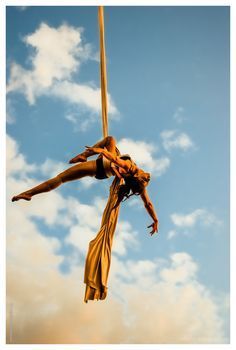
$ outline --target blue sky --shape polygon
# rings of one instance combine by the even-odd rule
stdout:
[[[209,325],[201,321],[201,326],[209,330],[209,334],[189,332],[189,338],[183,342],[211,342],[210,332],[221,334],[217,342],[229,342],[229,312],[228,308],[229,280],[229,7],[159,7],[105,7],[108,86],[110,101],[109,125],[111,134],[115,136],[122,151],[130,153],[140,166],[153,173],[149,193],[158,214],[160,225],[158,236],[149,237],[146,227],[152,221],[137,199],[123,203],[120,215],[120,225],[114,240],[114,265],[109,282],[111,291],[107,298],[116,300],[118,306],[110,305],[123,311],[117,283],[129,291],[130,285],[122,271],[127,271],[138,291],[146,283],[153,290],[160,288],[159,280],[163,279],[167,291],[175,290],[181,285],[183,296],[191,284],[192,291],[198,291],[198,299],[192,303],[201,309],[203,299],[216,308],[215,314],[209,312]],[[15,194],[54,175],[67,166],[67,162],[87,144],[91,145],[102,136],[100,117],[97,8],[93,7],[7,7],[7,121],[9,173],[8,200]],[[91,181],[67,183],[52,193],[33,198],[31,203],[9,204],[9,267],[18,259],[22,274],[26,266],[24,261],[25,251],[32,248],[29,237],[22,227],[31,227],[41,246],[41,256],[47,256],[49,266],[54,260],[53,271],[62,280],[68,278],[74,281],[76,269],[83,269],[87,243],[95,236],[111,180],[101,182]],[[105,333],[98,342],[149,342],[149,338],[127,338],[121,330],[111,339]],[[25,305],[22,296],[12,289],[8,298],[18,305]],[[126,301],[130,316],[139,319],[139,306],[132,308],[128,292]],[[27,334],[18,332],[18,342],[40,341],[32,329],[32,338],[28,339]],[[188,324],[195,316],[188,311],[188,318],[180,317],[179,324]],[[172,337],[165,332],[164,342],[180,342],[182,338]],[[79,293],[83,293],[83,276],[79,275],[77,279]],[[166,316],[172,301],[179,298],[173,295],[166,301]],[[14,235],[22,231],[23,240],[15,245]],[[151,308],[158,314],[161,305],[152,300]],[[150,335],[150,342],[163,342],[162,337]],[[42,326],[40,338],[42,342],[48,339]],[[96,305],[96,311],[90,309],[98,318],[100,310]],[[41,267],[39,258],[34,276]],[[17,272],[12,268],[9,273],[13,278]],[[22,248],[22,261],[19,256],[19,243]],[[144,329],[142,323],[135,325]],[[22,290],[27,287],[22,281]],[[85,336],[82,342],[89,342]],[[49,342],[57,342],[54,337]]]

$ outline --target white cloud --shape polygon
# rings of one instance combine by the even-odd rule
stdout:
[[[127,260],[121,263],[121,261],[114,259],[115,261],[112,267],[111,276],[111,283],[116,284],[117,280],[124,285],[123,288],[127,284],[127,285],[134,284],[137,288],[145,291],[152,287],[155,283],[158,272],[159,262],[146,259],[144,260]],[[124,281],[126,282],[125,285]]]
[[[171,264],[169,268],[163,268],[161,272],[161,277],[167,282],[172,284],[181,283],[185,283],[188,281],[192,280],[195,276],[198,269],[197,265],[192,259],[190,255],[186,253],[176,253],[171,256]]]
[[[31,64],[31,69],[26,69],[15,62],[13,62],[10,68],[10,76],[7,87],[8,93],[16,91],[24,94],[29,104],[33,105],[38,97],[43,95],[52,96],[62,99],[68,103],[77,105],[90,110],[95,113],[100,113],[100,89],[90,84],[81,84],[73,81],[73,74],[78,72],[82,62],[91,59],[96,59],[89,44],[83,42],[82,37],[83,29],[74,27],[64,24],[57,28],[51,27],[43,22],[38,29],[33,33],[24,37],[24,41],[33,51],[28,59]],[[118,112],[109,94],[108,95],[109,113],[113,115]]]
[[[52,84],[54,79],[61,80],[70,78],[72,73],[79,69],[80,61],[76,59],[84,49],[81,36],[82,32],[82,28],[75,28],[64,24],[57,28],[58,29],[51,27],[44,23],[42,23],[37,31],[29,35],[25,36],[24,41],[25,43],[33,48],[35,53],[31,56],[32,66],[32,73],[35,83],[37,83],[43,87],[50,87]]]
[[[154,146],[153,144],[142,141],[136,141],[131,139],[125,138],[123,138],[118,142],[118,146],[122,154],[123,153],[130,153],[131,156],[134,157],[137,162],[141,164],[150,163],[152,162],[152,153],[156,152],[158,150],[157,146]]]
[[[79,186],[79,190],[82,186],[82,189],[85,189],[86,190],[90,188],[97,183],[97,180],[95,178],[91,177],[86,177],[81,179],[80,178]]]
[[[73,245],[74,246],[85,256],[87,252],[89,243],[95,236],[96,234],[96,229],[92,229],[92,228],[88,226],[76,225],[78,226],[74,226],[70,229],[68,237],[66,237],[65,242]]]
[[[16,119],[15,116],[15,114],[16,112],[11,99],[9,98],[7,98],[6,103],[6,122],[9,124],[14,124]]]
[[[169,168],[170,164],[170,159],[167,157],[161,157],[163,158],[159,158],[155,159],[154,163],[153,172],[154,170],[154,175],[160,176],[165,173],[168,168]]]
[[[95,113],[89,113],[87,110],[87,115],[85,120],[83,113],[78,113],[78,110],[77,112],[69,111],[65,116],[65,117],[73,126],[73,131],[76,132],[80,131],[85,132],[86,132],[91,125],[97,121],[97,115],[93,114]]]
[[[118,147],[121,153],[127,153],[131,155],[131,156],[137,164],[139,166],[145,170],[152,173],[153,176],[160,176],[165,173],[168,168],[170,164],[170,161],[168,157],[155,158],[154,153],[158,151],[158,146],[142,141],[137,141],[127,138],[122,138],[118,143]]]
[[[96,113],[100,113],[101,109],[101,93],[100,89],[89,85],[84,85],[75,83],[68,81],[64,81],[57,83],[55,83],[49,93],[73,104],[77,104],[81,105],[90,109]],[[108,93],[108,112],[112,115],[118,112],[112,100],[110,95]],[[70,117],[71,122],[75,124],[78,119],[78,115],[74,115],[72,121]]]
[[[169,240],[176,236],[177,234],[178,233],[174,230],[170,230],[167,235],[167,239],[169,239]]]
[[[95,198],[91,205],[81,203],[75,197],[63,198],[58,191],[34,199],[30,202],[7,203],[7,303],[13,305],[14,321],[13,343],[59,344],[80,343],[130,343],[134,344],[161,343],[223,343],[228,341],[224,334],[222,317],[220,317],[221,307],[206,287],[197,280],[198,265],[187,252],[178,252],[165,259],[149,260],[151,259],[135,260],[127,257],[128,250],[139,245],[138,236],[129,223],[121,222],[114,237],[114,251],[109,280],[109,292],[106,301],[83,303],[84,287],[83,281],[84,269],[84,260],[71,259],[71,271],[65,275],[59,272],[59,267],[63,260],[62,253],[58,254],[61,244],[68,240],[78,246],[78,250],[84,255],[87,249],[89,240],[93,237],[100,223],[101,216],[105,203],[105,199]],[[66,226],[65,239],[45,236],[32,219],[34,216],[42,218],[47,225],[62,225]],[[19,172],[25,168],[31,170],[31,166],[19,152],[17,144],[12,140],[8,143],[11,156],[7,158],[17,163]],[[11,172],[9,168],[7,183],[8,193],[17,190],[33,181],[26,177],[20,179],[16,177],[15,167]],[[7,339],[9,339],[9,309],[7,309]],[[228,307],[225,303],[223,307],[225,312]]]
[[[185,110],[184,109],[182,106],[181,106],[177,107],[177,108],[174,113],[173,118],[176,122],[180,124],[181,123],[187,118],[184,115]]]
[[[77,224],[72,226],[67,237],[65,241],[75,246],[79,251],[85,255],[87,251],[89,242],[95,237],[99,229],[102,215],[104,209],[107,202],[98,198],[94,201],[94,205],[85,205],[78,202],[78,201],[71,198],[67,200],[67,215],[72,216],[77,219]],[[113,247],[113,252],[119,255],[125,255],[128,247],[138,248],[137,234],[138,233],[134,231],[129,223],[125,221],[120,221],[117,225]]]
[[[100,202],[97,200],[95,200],[94,205],[89,205],[80,203],[79,201],[71,197],[66,200],[66,208],[67,210],[65,216],[70,219],[71,223],[73,222],[73,225],[70,225],[69,231],[67,236],[64,241],[73,245],[84,255],[86,254],[88,247],[89,242],[94,238],[99,228],[101,219],[102,212]]]
[[[6,142],[7,152],[6,157],[7,167],[6,169],[7,175],[12,174],[16,174],[21,177],[26,175],[26,173],[32,172],[36,170],[36,166],[32,164],[28,164],[23,154],[19,153],[19,149],[18,145],[14,139],[7,135],[6,136]]]
[[[127,205],[130,207],[134,208],[136,210],[142,209],[144,207],[142,201],[141,202],[140,197],[134,196],[133,196],[127,201]]]
[[[63,171],[67,168],[68,168],[68,164],[66,165],[65,163],[52,160],[48,158],[39,166],[40,173],[41,172],[45,177],[46,175],[48,179],[57,175]]]
[[[132,248],[132,249],[136,248],[137,249],[139,247],[138,234],[132,227],[130,223],[126,221],[122,221],[118,222],[113,245],[112,251],[117,254],[117,255],[122,256],[127,254],[128,249]]]
[[[221,308],[214,300],[214,298],[206,288],[197,281],[197,265],[188,254],[184,253],[175,254],[163,262],[144,260],[136,261],[132,260],[122,261],[113,255],[109,284],[109,294],[106,301],[83,303],[84,286],[82,285],[83,273],[83,266],[76,267],[67,275],[61,275],[55,267],[54,255],[52,251],[50,256],[39,256],[29,270],[30,261],[25,263],[19,259],[17,265],[8,260],[8,302],[14,306],[14,340],[19,343],[97,343],[130,343],[134,344],[153,343],[222,343],[227,342],[223,330],[223,324],[219,314]],[[16,256],[20,247],[12,246],[12,256]],[[36,241],[39,251],[44,249],[40,242]],[[26,248],[31,249],[29,244],[25,240]],[[9,331],[9,318],[6,329]]]
[[[216,305],[212,296],[206,288],[198,282],[197,277],[198,267],[190,255],[184,252],[179,252],[170,256],[170,259],[153,261],[148,260],[134,261],[126,261],[122,263],[117,259],[113,259],[113,264],[111,270],[111,284],[113,293],[123,300],[124,305],[126,306],[124,316],[127,330],[125,342],[131,343],[208,343],[210,338],[213,343],[217,343],[219,340],[215,327],[211,328],[212,322],[220,328],[222,324],[216,312]]]
[[[179,214],[175,213],[171,214],[171,219],[174,225],[178,227],[184,228],[188,228],[193,227],[197,224],[201,224],[205,226],[215,225],[219,225],[222,223],[221,222],[216,216],[205,209],[197,209],[192,212],[188,214]]]
[[[184,151],[186,151],[194,148],[194,144],[190,137],[190,136],[185,133],[181,132],[179,132],[176,130],[164,130],[161,134],[161,136],[163,144],[164,149],[168,151],[169,152],[174,149],[180,149]]]

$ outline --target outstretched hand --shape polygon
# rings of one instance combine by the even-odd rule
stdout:
[[[151,224],[152,225],[147,226],[148,228],[152,227],[152,231],[150,233],[151,236],[155,233],[159,232],[158,231],[158,221],[156,221]]]

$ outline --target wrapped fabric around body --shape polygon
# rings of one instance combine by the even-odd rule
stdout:
[[[106,207],[103,214],[100,230],[95,238],[89,243],[89,247],[86,259],[84,277],[84,282],[86,286],[84,301],[92,300],[96,299],[101,300],[105,299],[107,294],[107,282],[111,261],[111,252],[113,239],[118,217],[120,205],[114,208],[118,198],[117,193],[119,185],[122,180],[117,177],[115,177],[110,188],[110,193]]]

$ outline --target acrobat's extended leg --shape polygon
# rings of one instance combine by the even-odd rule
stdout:
[[[74,166],[73,166],[59,174],[55,177],[44,182],[37,186],[18,195],[13,197],[12,200],[13,202],[22,199],[29,201],[31,200],[31,197],[37,194],[45,192],[48,192],[56,188],[62,184],[62,183],[79,179],[86,176],[95,176],[96,172],[96,162],[92,160],[87,162],[78,164]]]
[[[31,197],[37,194],[50,191],[61,185],[62,182],[59,176],[57,176],[53,178],[44,182],[33,188],[18,195],[13,197],[11,202],[18,201],[19,199],[23,199],[29,201],[31,200]]]
[[[98,142],[94,145],[91,147],[100,148],[105,148],[112,153],[116,154],[116,142],[115,138],[111,136],[108,136]],[[90,150],[85,150],[85,151],[79,154],[75,157],[70,160],[69,163],[86,162],[88,157],[89,157],[96,154]]]

